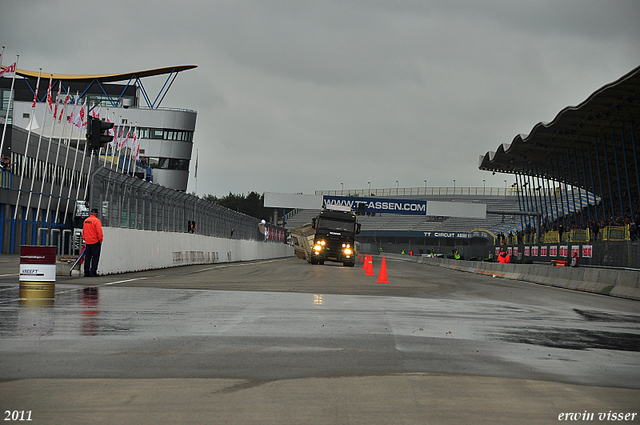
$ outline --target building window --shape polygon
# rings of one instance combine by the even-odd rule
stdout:
[[[149,168],[163,169],[178,170],[188,170],[189,164],[189,160],[183,159],[161,158],[157,158],[149,157],[147,159]]]
[[[137,131],[140,138],[145,139],[159,139],[163,140],[184,141],[191,142],[193,139],[193,131],[173,130],[154,128],[150,128],[138,127]]]

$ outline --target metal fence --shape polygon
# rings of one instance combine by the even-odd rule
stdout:
[[[98,208],[103,226],[167,232],[189,232],[189,222],[195,222],[194,233],[210,236],[239,239],[256,240],[264,239],[264,235],[259,230],[260,220],[201,199],[196,196],[144,181],[126,174],[114,172],[106,168],[99,168],[92,174],[88,208]]]

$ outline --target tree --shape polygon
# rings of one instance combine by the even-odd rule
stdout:
[[[264,194],[259,194],[253,190],[245,196],[244,194],[234,194],[230,192],[227,196],[220,198],[210,194],[205,195],[203,199],[241,213],[260,219],[264,219],[268,221],[273,217],[274,211],[282,212],[274,208],[264,208]]]

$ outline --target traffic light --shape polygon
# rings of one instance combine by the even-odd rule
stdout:
[[[103,146],[113,140],[113,136],[109,135],[109,130],[114,127],[114,123],[107,122],[103,121],[98,118],[90,117],[87,124],[87,139],[89,142],[91,149],[95,150],[99,150]]]

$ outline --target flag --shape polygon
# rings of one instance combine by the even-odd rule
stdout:
[[[117,143],[115,138],[116,132],[115,128],[113,127],[108,130],[108,133],[112,138],[110,145],[112,149],[116,147]],[[106,120],[108,123],[112,122],[110,121],[108,111],[107,114]]]
[[[96,108],[93,109],[91,114],[92,116],[92,117],[100,119],[100,110],[101,106],[99,105],[97,109],[96,111]]]
[[[13,64],[6,67],[0,71],[0,76],[7,78],[11,78],[15,77],[16,71],[17,62],[14,62]]]
[[[86,119],[85,111],[86,101],[86,97],[83,103],[80,107],[80,109],[74,119],[73,123],[81,132],[87,124]]]
[[[39,74],[35,90],[34,95],[34,97],[32,105],[32,109],[36,107],[37,98],[38,90],[39,90],[40,74]]]
[[[119,122],[117,126],[115,129],[114,140],[113,138],[114,147],[117,147],[119,152],[120,148],[120,141],[119,143],[120,135],[120,124]]]
[[[58,122],[61,122],[63,118],[65,109],[66,109],[66,106],[70,98],[69,95],[69,89],[67,89],[66,95],[58,120]]]
[[[72,270],[77,266],[75,265],[79,265],[83,264],[85,257],[86,245],[83,245],[80,253],[78,257],[72,266],[70,270]]]
[[[76,106],[78,106],[78,95],[76,92],[76,100],[73,101],[73,108],[71,111],[71,115],[69,115],[69,127],[75,123],[76,117]]]
[[[62,82],[61,84],[61,80],[59,83],[59,87],[56,98],[55,104],[55,108],[53,113],[54,119],[54,121],[57,117],[58,106],[60,98],[61,88]]]
[[[80,126],[79,128],[81,132],[85,130],[87,127],[87,118],[85,110],[86,103],[86,99],[81,109],[79,115],[81,119],[80,122]]]
[[[134,157],[137,163],[140,159],[139,158],[139,154],[140,148],[138,139],[137,134],[137,126],[133,133],[133,143]]]
[[[121,150],[124,148],[129,147],[129,138],[130,126],[128,130],[126,130],[126,135],[125,132],[125,128],[123,127],[121,140],[120,141],[119,150]]]
[[[48,105],[48,108],[50,112],[53,112],[52,97],[51,93],[52,85],[52,77],[50,77],[49,87],[48,87],[46,100]]]

